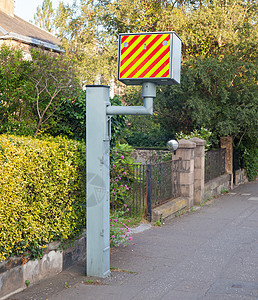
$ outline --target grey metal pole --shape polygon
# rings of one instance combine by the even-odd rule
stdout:
[[[110,153],[111,117],[108,115],[119,114],[126,114],[151,115],[153,111],[153,97],[156,97],[156,84],[147,82],[143,86],[142,94],[144,99],[144,106],[126,107],[110,106],[109,93],[109,86],[97,86],[99,85],[86,86],[86,124],[87,132],[86,136],[87,168],[86,172],[87,180],[87,233],[87,276],[93,276],[105,278],[110,274],[110,219],[110,161]]]
[[[109,98],[109,86],[96,86],[86,86],[86,124],[87,132],[86,136],[87,162],[87,170],[86,174],[87,178],[87,262],[87,276],[94,276],[104,278],[110,274],[110,230],[109,226],[110,210],[110,188],[109,171],[110,131],[110,118],[106,114],[106,107],[110,105]]]
[[[156,97],[156,83],[147,82],[142,84],[142,95],[144,99],[144,106],[111,106],[107,107],[107,115],[152,115],[153,113],[153,98]]]

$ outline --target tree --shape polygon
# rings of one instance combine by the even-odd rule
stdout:
[[[38,6],[37,9],[36,13],[34,16],[34,23],[41,28],[46,30],[50,32],[53,32],[54,30],[54,21],[53,23],[54,15],[54,11],[52,3],[52,0],[44,0],[42,4],[42,6]]]
[[[18,49],[2,46],[0,49],[0,117],[1,123],[0,128],[0,132],[14,132],[17,134],[27,135],[38,134],[43,124],[45,131],[48,127],[49,121],[59,110],[65,101],[77,101],[81,89],[76,78],[76,72],[71,58],[65,55],[54,55],[50,53],[46,53],[42,50],[32,50],[32,61],[27,61],[23,59],[22,51]]]
[[[164,9],[168,8],[173,6],[172,1],[164,0],[126,0],[122,1],[118,0],[113,1],[105,0],[99,0],[97,6],[99,10],[98,18],[99,18],[107,31],[112,35],[117,36],[119,33],[155,31],[157,26],[158,21],[162,14]]]
[[[58,136],[60,135],[68,137],[72,139],[79,140],[86,140],[86,91],[81,90],[79,89],[73,98],[65,98],[62,104],[45,124],[42,124],[41,131],[49,135],[54,136]]]
[[[183,69],[181,87],[164,87],[165,93],[170,92],[170,97],[165,97],[162,89],[158,97],[171,115],[175,114],[178,103],[182,103],[183,113],[181,109],[177,114],[182,114],[184,119],[189,119],[191,122],[189,128],[185,131],[191,131],[195,127],[200,128],[203,126],[210,129],[219,136],[225,136],[230,135],[238,139],[243,135],[253,132],[257,126],[257,109],[257,90],[255,80],[255,65],[234,60],[230,56],[221,61],[213,58],[209,58],[199,59],[194,62],[189,62]],[[177,127],[176,122],[181,119],[178,117],[173,120],[173,118],[167,119],[166,126],[171,128]],[[161,109],[158,116],[162,119],[162,111]],[[165,99],[172,99],[170,101]]]
[[[134,0],[133,2],[128,0],[122,1],[117,0],[113,1],[106,0],[92,1],[87,0],[71,6],[60,3],[55,20],[55,26],[57,29],[58,35],[66,52],[72,53],[75,57],[80,71],[80,80],[89,84],[96,83],[107,84],[112,80],[116,80],[117,48],[118,33],[124,32],[149,31],[155,31],[157,24],[163,9],[172,5],[170,0]]]
[[[0,49],[0,132],[4,132],[9,131],[16,132],[18,131],[24,134],[32,133],[32,129],[35,124],[33,121],[31,106],[33,105],[33,83],[28,79],[32,71],[32,63],[23,59],[23,55],[21,50],[12,48],[4,45]]]
[[[39,133],[41,126],[48,121],[51,116],[60,108],[67,98],[71,98],[76,97],[79,88],[79,84],[76,78],[75,69],[71,62],[71,58],[69,56],[61,55],[57,56],[49,55],[42,51],[34,50],[32,51],[33,71],[31,75],[31,79],[34,84],[34,92],[35,98],[34,102],[36,109],[38,118],[35,136]]]
[[[60,3],[55,20],[55,27],[56,25],[58,35],[66,52],[72,54],[75,60],[79,71],[80,80],[83,84],[108,83],[112,77],[111,73],[114,71],[115,67],[109,65],[110,53],[113,55],[113,45],[110,38],[100,30],[96,17],[97,12],[96,8],[91,1],[86,1],[77,5],[75,4],[71,6]],[[112,70],[110,73],[110,66]]]
[[[238,56],[240,60],[255,60],[255,50],[257,42],[257,30],[256,13],[254,9],[255,4],[249,1],[245,2],[238,0],[233,2],[229,1],[227,2],[221,1],[209,2],[198,9],[186,6],[178,8],[168,8],[164,10],[157,25],[157,29],[163,31],[169,31],[173,30],[179,34],[183,42],[183,60],[200,56],[221,57],[228,55]]]

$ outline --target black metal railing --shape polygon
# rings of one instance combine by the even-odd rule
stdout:
[[[124,166],[119,171],[114,169],[111,173],[111,210],[127,207],[129,209],[129,213],[134,216],[141,214],[151,216],[151,210],[157,206],[179,196],[180,195],[179,176],[179,171],[181,160],[177,160],[173,161],[168,161],[160,163],[143,165],[141,164],[137,164],[129,166]]]
[[[206,152],[205,159],[205,183],[212,179],[213,179],[222,175],[225,174],[225,153],[226,149],[222,148],[218,149],[212,150],[210,150]]]

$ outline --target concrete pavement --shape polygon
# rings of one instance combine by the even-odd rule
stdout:
[[[84,276],[85,268],[84,264],[79,264],[51,279],[43,281],[10,298],[14,300],[44,300],[65,300],[72,299],[76,300],[125,299],[151,299],[178,300],[197,299],[218,300],[258,299],[258,186],[256,181],[238,187],[231,192],[216,199],[196,211],[168,221],[161,227],[155,227],[134,235],[134,245],[112,249],[111,254],[111,265],[113,269],[110,278],[98,281]]]

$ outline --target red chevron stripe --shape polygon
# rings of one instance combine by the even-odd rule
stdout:
[[[133,43],[141,36],[139,35],[137,35],[133,37],[128,44],[130,45],[127,47],[123,47],[121,50],[121,55],[127,50],[132,47]]]
[[[155,77],[158,73],[162,71],[163,68],[169,64],[169,57],[154,73],[149,76],[150,78]]]
[[[122,36],[121,40],[121,44],[124,43],[129,36]]]
[[[121,62],[121,65],[123,65],[128,59],[129,58],[142,46],[143,46],[146,41],[150,38],[150,35],[146,35],[142,40],[142,41],[137,44],[137,46],[132,49]],[[124,48],[121,50],[127,49],[128,48]],[[130,41],[129,43],[129,48],[130,46]],[[121,52],[122,55],[122,50]],[[123,52],[124,54],[124,51]]]
[[[169,77],[169,70],[168,70],[160,77]]]
[[[140,78],[144,77],[147,73],[153,69],[153,68],[160,60],[161,59],[171,50],[169,49],[171,48],[167,47],[164,52],[162,52],[160,56],[148,67],[137,77]],[[127,77],[131,78],[129,76],[132,76],[137,73],[136,72],[132,72],[133,75],[131,75],[131,74]],[[143,62],[142,66],[144,66],[144,64],[149,60],[147,59]],[[141,69],[140,67],[139,70]],[[162,48],[162,45],[161,46]]]
[[[151,52],[148,56],[138,67],[134,69],[135,70],[126,77],[126,78],[130,78],[140,70],[146,63],[150,58],[150,56],[155,55],[160,48],[163,47],[162,43],[160,43],[160,45]],[[120,72],[120,77],[121,77],[137,62],[145,53],[143,50],[121,73]],[[148,46],[149,48],[153,46],[162,36],[163,35],[157,35],[150,43]],[[125,59],[127,58],[128,60],[128,55],[122,62],[121,65],[126,61]],[[170,36],[169,36],[165,39],[168,40],[169,40]],[[131,53],[130,54],[131,56]]]

